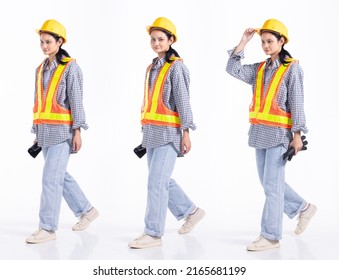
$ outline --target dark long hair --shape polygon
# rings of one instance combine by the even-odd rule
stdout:
[[[174,61],[169,59],[174,55],[176,57],[180,57],[177,51],[170,46],[168,50],[167,50],[165,54],[165,58],[166,62],[171,63]],[[169,40],[170,39],[174,36],[168,32],[164,30],[160,30],[163,31],[165,33]]]
[[[279,54],[279,59],[280,63],[284,65],[285,66],[291,62],[291,60],[287,60],[288,58],[292,58],[292,56],[288,51],[284,49],[284,44]],[[278,41],[283,37],[284,37],[286,41],[286,39],[285,37],[279,34],[274,32],[269,32],[272,34],[278,39]]]
[[[67,62],[62,61],[62,58],[65,57],[69,57],[69,58],[71,57],[67,51],[63,49],[62,48],[62,43],[56,55],[56,59],[59,64],[65,65]],[[49,34],[57,41],[61,38],[62,39],[61,37],[53,33],[48,32],[44,32],[44,33],[48,33]]]

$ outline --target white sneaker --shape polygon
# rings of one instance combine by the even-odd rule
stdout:
[[[262,236],[260,236],[260,237],[247,246],[247,250],[250,251],[261,251],[277,248],[281,247],[280,246],[280,244],[278,240],[269,240]]]
[[[205,215],[205,211],[203,209],[199,208],[197,208],[197,209],[194,213],[189,215],[185,218],[185,222],[178,231],[180,235],[181,234],[184,234],[190,232],[196,225]]]
[[[99,215],[99,213],[96,208],[92,207],[87,213],[82,215],[79,220],[72,228],[75,231],[81,231],[87,228],[93,220],[95,220]]]
[[[301,234],[307,227],[312,217],[313,217],[317,210],[317,208],[315,205],[311,204],[309,204],[307,209],[306,210],[299,213],[298,222],[297,226],[295,230],[295,234]]]
[[[139,249],[152,247],[157,246],[161,246],[162,244],[162,242],[161,237],[157,237],[148,235],[146,234],[142,234],[142,235],[138,237],[134,240],[128,244],[129,247]]]
[[[54,231],[48,231],[40,228],[36,231],[29,237],[26,240],[26,242],[32,244],[36,244],[45,242],[56,239],[56,235]]]

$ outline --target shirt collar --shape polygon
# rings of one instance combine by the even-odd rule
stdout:
[[[280,60],[278,59],[275,60],[272,65],[268,67],[268,64],[269,66],[271,62],[271,58],[268,58],[266,61],[267,68],[274,69],[280,66],[281,64]]]
[[[165,57],[161,58],[156,57],[156,59],[155,57],[152,61],[153,67],[154,68],[162,67],[164,65],[165,61]]]
[[[51,69],[49,70],[56,68],[58,65],[58,63],[56,59],[53,61],[51,67],[48,67],[48,62],[49,62],[48,58],[46,58],[43,63],[43,68],[46,69]]]

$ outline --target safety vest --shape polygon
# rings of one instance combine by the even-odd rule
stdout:
[[[270,126],[286,128],[292,128],[292,122],[291,113],[285,111],[280,108],[277,102],[277,98],[280,87],[285,75],[287,71],[290,66],[294,61],[293,61],[286,65],[281,64],[272,78],[267,91],[265,98],[263,94],[264,88],[264,71],[266,62],[262,62],[259,66],[257,72],[256,83],[252,100],[249,110],[249,120],[251,124],[262,124]]]
[[[158,126],[163,126],[180,127],[180,119],[178,113],[167,108],[163,102],[163,93],[164,85],[170,68],[177,60],[181,59],[177,57],[172,58],[174,61],[171,63],[166,62],[161,69],[158,75],[155,83],[153,87],[152,94],[150,95],[150,87],[149,83],[150,71],[152,64],[148,67],[147,72],[145,84],[144,97],[143,105],[141,109],[141,125],[150,124]],[[149,100],[149,96],[153,97]]]
[[[72,120],[71,110],[62,107],[58,104],[56,99],[58,92],[58,88],[64,72],[66,69],[70,61],[75,60],[70,58],[64,58],[63,61],[67,63],[65,65],[59,64],[56,69],[49,83],[45,97],[43,93],[43,80],[42,76],[43,68],[43,63],[39,66],[38,71],[36,85],[36,95],[35,104],[33,110],[33,124],[63,124],[72,125],[73,121]]]

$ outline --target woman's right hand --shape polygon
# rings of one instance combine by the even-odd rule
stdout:
[[[243,50],[247,44],[253,37],[253,36],[256,32],[257,31],[253,28],[247,28],[244,32],[242,36],[241,40],[238,45],[235,49],[233,53],[236,54],[237,54]]]
[[[253,36],[256,32],[256,30],[255,29],[250,27],[251,28],[247,28],[244,32],[241,40],[242,41],[246,43],[250,41],[253,37]]]

